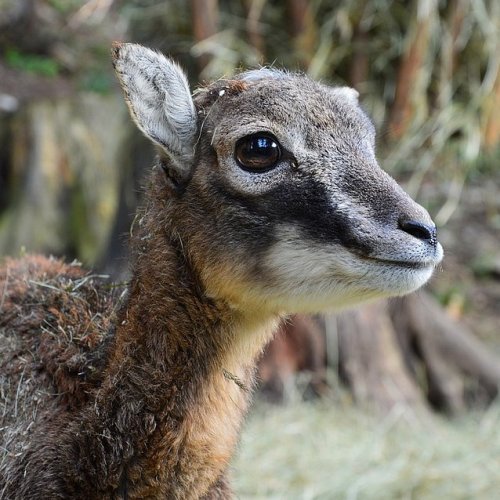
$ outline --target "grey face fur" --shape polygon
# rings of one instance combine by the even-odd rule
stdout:
[[[141,130],[162,148],[160,159],[171,187],[168,210],[175,210],[178,225],[175,229],[187,246],[210,293],[241,304],[288,311],[314,311],[343,306],[373,297],[406,294],[424,285],[442,258],[442,249],[435,239],[435,228],[427,212],[413,201],[377,164],[374,148],[374,127],[358,104],[356,91],[345,87],[334,88],[317,83],[304,76],[265,69],[244,73],[231,80],[221,80],[198,92],[193,103],[183,74],[177,66],[159,54],[137,45],[125,44],[115,49],[115,64],[133,117]],[[264,133],[276,140],[281,150],[281,158],[271,169],[250,172],[240,166],[235,157],[235,144],[243,137]]]

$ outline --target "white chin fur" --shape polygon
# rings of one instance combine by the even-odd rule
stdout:
[[[372,260],[360,258],[340,245],[311,243],[304,240],[292,226],[282,230],[281,237],[268,253],[264,263],[266,275],[268,276],[267,285],[261,292],[263,296],[277,307],[293,311],[309,312],[341,308],[378,297],[386,297],[403,295],[418,289],[426,283],[433,274],[434,262],[423,268],[410,268]],[[442,257],[442,249],[437,251]],[[439,255],[435,263],[440,261]]]

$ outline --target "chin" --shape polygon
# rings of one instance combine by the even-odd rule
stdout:
[[[269,255],[265,272],[268,281],[263,288],[258,288],[257,296],[262,300],[263,307],[269,306],[276,310],[292,313],[296,312],[307,313],[341,310],[375,299],[406,295],[423,286],[431,277],[437,264],[442,260],[443,253],[440,244],[432,255],[417,256],[411,255],[393,255],[376,258],[353,253],[339,246],[333,248],[317,245],[313,247],[303,246],[289,242],[278,244]]]
[[[379,277],[380,279],[374,280],[373,287],[379,290],[381,296],[387,297],[394,296],[402,296],[408,294],[417,290],[426,284],[432,276],[434,271],[434,265],[429,265],[424,267],[412,269],[391,269],[386,272],[382,272]]]
[[[427,283],[434,271],[434,264],[419,267],[411,268],[389,264],[377,264],[375,268],[366,271],[363,280],[344,276],[333,279],[327,279],[319,286],[317,281],[309,289],[296,283],[295,289],[297,293],[286,305],[287,311],[310,313],[338,311],[378,299],[387,298],[406,295],[417,290]]]

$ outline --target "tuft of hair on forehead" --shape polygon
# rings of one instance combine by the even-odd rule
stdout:
[[[225,95],[237,95],[245,91],[253,84],[267,80],[271,81],[282,80],[291,77],[293,74],[287,71],[266,67],[249,70],[237,74],[231,78],[222,78],[195,89],[194,96],[201,113],[211,107],[217,100]]]
[[[269,79],[270,80],[281,80],[290,77],[290,73],[286,71],[268,67],[261,67],[263,68],[254,69],[246,71],[236,75],[236,79],[245,81],[246,82],[256,82]]]
[[[199,88],[195,90],[194,95],[195,101],[199,109],[198,114],[203,113],[203,110],[207,110],[220,98],[226,95],[236,95],[240,94],[246,90],[248,86],[248,82],[235,78],[230,79],[219,79],[205,86]]]
[[[236,79],[232,79],[226,81],[224,86],[222,90],[227,90],[229,93],[236,94],[240,93],[247,89],[248,86],[246,82]]]

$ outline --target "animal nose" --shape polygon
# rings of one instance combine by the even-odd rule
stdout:
[[[426,223],[420,221],[412,220],[399,220],[399,228],[407,233],[420,240],[427,242],[435,247],[437,244],[437,230],[435,225]]]

